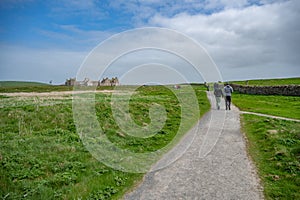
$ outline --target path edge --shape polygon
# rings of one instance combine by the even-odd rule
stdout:
[[[150,174],[156,172],[154,171],[150,171],[146,173],[145,173],[141,179],[136,181],[135,182],[131,188],[124,193],[120,199],[120,200],[124,200],[126,196],[127,195],[131,193],[139,187],[145,180],[146,176],[148,176]],[[183,140],[192,129],[200,123],[201,123],[202,120],[209,115],[211,115],[211,111],[212,107],[210,107],[210,108],[204,115],[200,117],[196,123],[183,135],[174,147],[167,152],[165,153],[168,153],[170,151]],[[157,162],[152,165],[154,165],[160,161],[159,159]],[[161,158],[164,158],[162,157],[166,154],[163,154]],[[166,168],[169,166],[164,167]]]
[[[242,113],[238,108],[239,112],[240,128],[240,133],[242,134],[245,145],[246,150],[246,154],[250,164],[251,170],[251,172],[256,180],[257,180],[257,185],[256,187],[259,193],[260,199],[265,199],[264,190],[264,186],[261,177],[260,177],[258,168],[253,158],[250,154],[249,149],[249,140],[246,134],[244,127],[244,121],[242,121],[243,119],[243,114],[247,114],[246,113]]]

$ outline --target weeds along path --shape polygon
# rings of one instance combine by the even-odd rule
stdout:
[[[214,95],[210,92],[207,94],[212,106],[211,111],[206,114],[193,129],[188,132],[178,145],[170,152],[161,159],[154,167],[162,165],[178,151],[182,151],[185,142],[193,141],[185,153],[172,164],[160,170],[147,173],[144,178],[143,182],[132,191],[124,196],[125,200],[138,199],[208,199],[263,199],[262,188],[261,188],[253,165],[247,154],[245,140],[240,130],[239,110],[235,107],[229,111],[224,111],[224,101],[221,106],[221,110],[216,110]],[[192,139],[193,131],[197,131],[196,136]]]

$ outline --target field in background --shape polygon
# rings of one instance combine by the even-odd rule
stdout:
[[[37,82],[33,82],[19,81],[0,81],[0,87],[23,87],[38,86],[45,86],[49,84]]]
[[[242,126],[248,141],[248,150],[258,169],[258,171],[264,187],[264,192],[266,199],[300,199],[299,187],[300,183],[300,123],[296,122],[274,119],[252,115],[243,114],[241,118]],[[250,95],[233,93],[233,103],[238,106],[240,110],[261,113],[289,118],[300,119],[300,97],[268,95]],[[285,79],[287,80],[257,81],[256,83],[268,85],[277,85],[295,83],[300,79]]]
[[[5,93],[24,92],[45,92],[64,91],[68,91],[73,90],[73,87],[67,86],[52,85],[43,83],[35,82],[30,82],[12,81],[0,81],[0,93]]]
[[[83,145],[76,131],[72,113],[72,99],[70,95],[65,95],[58,97],[9,97],[1,96],[0,119],[0,197],[5,199],[118,199],[141,178],[143,174],[136,174],[121,172],[105,166],[93,158]],[[137,152],[155,151],[170,142],[177,132],[181,119],[181,107],[174,93],[187,96],[192,95],[187,93],[184,86],[179,90],[175,90],[171,87],[167,88],[162,86],[148,86],[139,88],[138,92],[133,95],[130,101],[130,110],[132,117],[137,124],[143,125],[150,122],[148,117],[150,104],[155,103],[165,106],[167,113],[167,120],[162,130],[153,137],[146,139],[141,139],[128,136],[119,129],[112,116],[110,105],[111,93],[96,93],[96,114],[102,128],[112,142],[116,145]],[[210,106],[205,93],[205,88],[200,86],[193,86],[197,95],[202,115],[209,110]],[[189,116],[185,116],[183,122],[186,131],[197,122],[199,114],[191,106]],[[43,91],[54,90],[55,86],[27,86],[25,91],[31,91],[39,88]]]
[[[286,85],[300,85],[300,78],[287,78],[285,79],[269,79],[257,80],[239,81],[233,81],[232,83],[243,85],[248,85],[265,86],[269,86]]]
[[[300,97],[298,96],[290,96],[268,95],[256,95],[242,94],[234,93],[233,96],[233,102],[240,110],[245,111],[261,113],[266,114],[283,117],[289,118],[300,119]]]

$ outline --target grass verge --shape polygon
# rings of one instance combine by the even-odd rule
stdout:
[[[252,158],[257,165],[258,171],[264,187],[265,199],[300,199],[300,195],[299,191],[300,185],[300,123],[290,121],[286,121],[244,114],[242,117],[242,127],[248,139],[249,152]]]
[[[255,95],[241,94],[235,93],[232,98],[234,103],[240,110],[245,111],[254,112],[284,117],[289,118],[300,119],[300,97],[288,96],[265,95]]]

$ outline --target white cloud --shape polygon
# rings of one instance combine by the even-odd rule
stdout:
[[[132,0],[124,1],[117,0],[104,2],[91,0],[61,1],[46,2],[51,11],[50,17],[61,19],[69,18],[74,20],[74,17],[83,18],[89,23],[88,29],[83,29],[84,24],[51,24],[51,29],[45,30],[38,27],[36,29],[41,35],[46,36],[47,40],[41,42],[40,46],[47,47],[48,50],[0,46],[0,78],[11,77],[11,79],[24,79],[31,80],[39,74],[39,80],[53,79],[60,84],[64,79],[75,75],[78,68],[87,52],[114,33],[106,30],[100,30],[99,26],[92,27],[92,22],[101,24],[101,20],[110,17],[111,12],[118,12],[127,13],[129,17],[125,19],[128,24],[132,23],[134,27],[149,26],[157,26],[171,28],[187,34],[201,43],[210,53],[223,73],[225,79],[261,78],[279,76],[300,76],[299,63],[300,26],[298,22],[300,4],[298,0],[209,0],[172,0],[168,1],[154,0]],[[4,5],[10,7],[18,6],[17,2],[30,3],[34,0],[16,0],[10,1],[6,0],[0,3],[0,7]],[[163,64],[173,65],[172,59]],[[166,55],[160,55],[164,58],[169,59]],[[6,5],[5,2],[12,2]],[[63,48],[69,50],[61,50]]]
[[[271,68],[275,68],[280,71],[285,71],[282,76],[300,75],[299,65],[300,61],[299,55],[300,49],[300,26],[297,20],[300,18],[300,14],[298,11],[300,7],[299,1],[292,1],[269,4],[261,6],[252,6],[241,9],[227,9],[223,11],[209,15],[205,15],[201,14],[193,15],[186,13],[182,13],[172,17],[166,17],[159,14],[155,15],[150,21],[150,25],[166,27],[180,31],[194,38],[205,46],[221,69],[225,76],[230,76],[227,78],[239,78],[237,77],[231,77],[228,71],[242,67],[247,68],[252,72],[252,76],[259,74],[262,76],[273,76],[278,75],[276,71],[272,72]],[[240,75],[245,77],[245,74]],[[253,72],[255,68],[256,73]]]
[[[193,66],[186,61],[180,57],[172,53],[156,49],[143,49],[126,54],[119,58],[108,67],[105,72],[105,76],[111,77],[117,74],[121,76],[125,74],[130,77],[130,80],[125,80],[121,79],[123,84],[127,83],[132,84],[144,84],[148,81],[145,80],[156,80],[157,83],[165,84],[176,83],[186,83],[181,79],[184,78],[191,82],[195,82],[204,81],[203,77],[197,71]],[[181,77],[171,75],[176,71]],[[165,68],[160,70],[157,67],[162,66],[160,67]],[[137,71],[132,74],[130,73],[135,70]],[[161,41],[166,43],[169,41]],[[167,66],[168,70],[165,70]],[[150,69],[145,69],[148,67]],[[160,79],[160,81],[157,80]]]
[[[203,80],[210,81],[221,80],[220,74],[215,65],[207,54],[205,50],[198,45],[192,40],[175,31],[167,29],[153,28],[143,28],[125,32],[117,35],[111,38],[93,50],[89,57],[81,68],[79,73],[77,79],[81,80],[87,77],[96,80],[103,76],[104,72],[108,74],[104,76],[119,76],[128,71],[133,67],[143,65],[149,63],[155,63],[168,66],[178,71],[189,81],[195,82]],[[140,77],[147,76],[149,74],[145,73],[140,75]],[[110,70],[105,68],[110,65]],[[172,80],[166,80],[167,82]]]
[[[233,8],[240,8],[244,7],[248,5],[248,0],[207,0],[206,3],[205,8],[207,9],[211,9],[226,8],[224,9]]]

